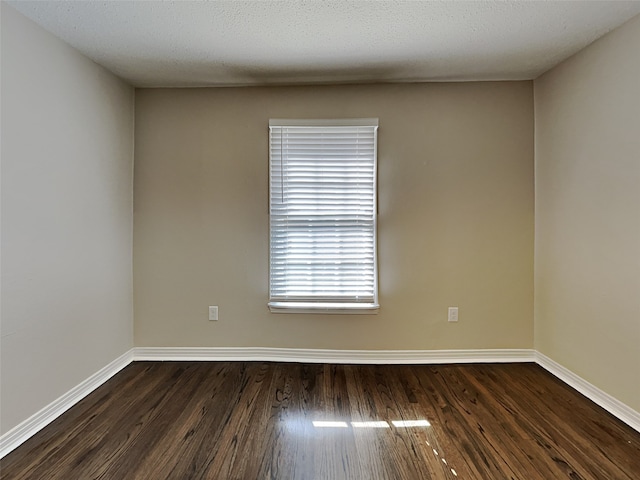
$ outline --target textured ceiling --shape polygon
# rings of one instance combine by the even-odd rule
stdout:
[[[534,78],[640,12],[640,1],[386,1],[319,0],[243,1],[13,1],[9,4],[89,57],[136,86],[184,86],[422,81],[511,80]]]

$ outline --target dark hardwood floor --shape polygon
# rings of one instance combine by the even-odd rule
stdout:
[[[195,362],[139,362],[132,364],[10,454],[0,461],[1,479],[279,479],[460,479],[640,479],[640,435],[534,364],[407,366],[339,365],[244,362],[199,363]],[[339,422],[325,427],[316,422]]]

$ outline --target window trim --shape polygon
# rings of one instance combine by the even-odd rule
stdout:
[[[345,119],[269,119],[269,127],[293,127],[342,126],[346,127],[351,126],[374,127],[373,172],[374,179],[373,198],[373,294],[373,302],[367,302],[304,301],[304,299],[291,301],[275,300],[271,299],[271,264],[269,268],[269,299],[268,306],[271,313],[300,313],[323,314],[377,314],[380,307],[378,300],[378,270],[377,247],[377,185],[377,131],[379,123],[377,118],[347,118]],[[272,167],[271,144],[271,133],[269,133],[269,229],[270,233],[269,258],[271,258],[271,234],[272,230],[271,217],[271,206],[272,190],[271,177]]]
[[[271,313],[303,313],[316,314],[320,313],[329,314],[377,314],[380,307],[379,303],[345,303],[315,302],[291,302],[269,301],[268,306]]]

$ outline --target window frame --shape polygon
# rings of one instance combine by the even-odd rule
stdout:
[[[312,313],[335,314],[377,314],[380,307],[378,300],[377,222],[377,136],[379,123],[377,118],[350,118],[346,119],[269,119],[269,263],[269,297],[268,308],[273,313]],[[290,300],[274,299],[272,295],[272,271],[273,245],[272,203],[273,193],[272,176],[274,159],[272,153],[272,127],[373,127],[373,180],[372,215],[373,281],[373,297],[371,302],[356,302],[354,297],[354,302],[326,301],[295,299]]]

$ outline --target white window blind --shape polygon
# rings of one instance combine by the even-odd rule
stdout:
[[[377,309],[376,212],[376,177],[377,119],[354,119],[350,120],[270,120],[270,305],[271,311],[336,311],[365,312]]]

